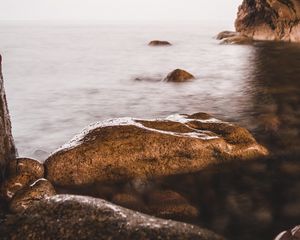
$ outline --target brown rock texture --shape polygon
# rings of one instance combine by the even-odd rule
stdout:
[[[238,126],[218,120],[206,114],[199,113],[192,115],[174,115],[165,119],[147,120],[142,120],[129,118],[113,119],[93,124],[55,152],[45,161],[46,178],[56,186],[67,187],[78,187],[93,184],[99,182],[115,182],[139,178],[144,179],[151,177],[164,176],[180,173],[186,173],[198,171],[210,165],[232,160],[248,160],[267,155],[268,151],[263,146],[259,145],[247,130]]]
[[[242,4],[239,8],[237,18],[235,24],[237,31],[246,36],[251,37],[255,40],[274,40],[296,42],[300,42],[300,4],[299,0],[244,0]]]
[[[183,240],[222,240],[224,238],[204,229],[192,225],[168,220],[164,220],[153,217],[120,207],[100,199],[86,197],[67,195],[58,195],[42,200],[31,206],[23,212],[8,217],[0,226],[0,235],[5,239],[13,239],[17,240],[29,239],[33,240],[50,239],[115,239],[133,240],[148,239]]]
[[[193,75],[186,71],[181,69],[175,69],[175,70],[168,74],[166,78],[165,77],[165,81],[170,82],[183,82],[194,79],[196,78]]]
[[[300,226],[297,226],[292,229],[287,231],[285,231],[279,234],[275,239],[276,240],[300,240]]]
[[[4,177],[5,173],[8,163],[11,159],[15,158],[16,154],[16,150],[13,139],[11,131],[11,124],[8,110],[4,86],[2,71],[2,58],[0,54],[0,185]]]
[[[169,43],[171,42],[158,40],[154,40],[152,41],[147,45],[152,46],[170,46],[173,44]]]

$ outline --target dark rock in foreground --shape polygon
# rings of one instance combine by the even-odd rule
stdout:
[[[159,219],[120,207],[100,199],[86,197],[67,195],[59,195],[43,200],[27,209],[25,212],[18,214],[9,216],[7,220],[0,226],[0,235],[5,239],[13,239],[17,240],[29,239],[33,240],[56,239],[122,239],[126,240],[145,239],[180,239],[184,240],[188,239],[199,240],[222,240],[223,238],[211,232],[192,225],[168,220]]]
[[[276,240],[300,240],[300,226],[296,226],[296,227],[290,230],[286,231],[283,232],[278,235],[275,239]]]
[[[149,177],[165,176],[174,174],[194,172],[213,164],[236,159],[247,160],[267,155],[268,151],[256,142],[252,135],[246,129],[215,119],[207,114],[200,113],[192,115],[174,115],[166,119],[148,120],[143,120],[128,118],[114,119],[93,124],[53,154],[46,160],[45,165],[47,174],[46,178],[56,186],[69,187],[77,187],[89,185],[98,182],[109,182],[124,181],[137,178],[145,179]]]
[[[168,74],[166,78],[165,77],[165,81],[170,82],[183,82],[194,79],[196,78],[191,74],[184,70],[178,69],[175,70]]]
[[[154,40],[152,41],[147,45],[152,46],[171,46],[172,44],[171,43],[167,41]]]

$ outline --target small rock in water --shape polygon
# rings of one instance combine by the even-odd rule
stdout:
[[[45,179],[39,179],[31,185],[17,192],[12,199],[10,205],[10,210],[15,213],[23,211],[26,209],[35,202],[39,201],[42,199],[55,195],[56,193],[55,189],[49,181]]]
[[[178,69],[175,70],[168,74],[166,78],[164,80],[168,82],[183,82],[194,79],[196,78],[191,74],[184,70]]]
[[[224,44],[248,44],[252,42],[254,40],[250,37],[249,37],[242,35],[237,35],[235,36],[229,37],[224,39],[221,43]]]
[[[217,35],[216,39],[221,40],[225,38],[233,37],[238,35],[240,34],[234,31],[223,31],[221,32]]]
[[[167,41],[154,40],[152,41],[147,45],[152,46],[171,46],[172,44],[171,43]]]

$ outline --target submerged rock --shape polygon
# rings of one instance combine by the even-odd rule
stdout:
[[[252,38],[242,35],[238,35],[234,36],[225,38],[222,42],[222,44],[248,44],[252,42],[253,40]]]
[[[191,74],[184,70],[178,69],[175,70],[168,74],[166,78],[165,77],[165,81],[170,82],[183,82],[194,79],[196,78]]]
[[[255,40],[276,40],[296,42],[300,42],[300,4],[299,0],[266,0],[244,0],[242,4],[239,8],[238,15],[235,24],[236,30],[242,34],[252,38]]]
[[[10,203],[10,211],[15,213],[24,211],[26,209],[30,206],[35,202],[39,201],[47,197],[48,197],[52,196],[56,194],[56,192],[54,188],[50,182],[45,179],[40,179],[35,182],[29,186],[17,192],[12,199]]]
[[[234,31],[223,31],[219,33],[216,37],[216,39],[221,40],[226,38],[233,37],[238,35],[240,34]]]
[[[152,41],[147,45],[152,46],[171,46],[172,44],[171,43],[167,41],[154,40]]]
[[[23,212],[18,214],[9,216],[7,220],[0,226],[0,235],[6,237],[3,239],[33,239],[110,239],[122,239],[126,240],[143,239],[170,239],[217,240],[225,239],[205,229],[202,229],[193,225],[167,220],[159,219],[120,207],[100,199],[86,197],[66,195],[57,195],[44,200],[33,205]]]
[[[180,173],[194,172],[213,164],[217,164],[222,161],[228,161],[236,159],[247,160],[266,155],[269,153],[263,146],[259,145],[247,130],[238,126],[212,118],[205,114],[196,114],[192,115],[173,115],[166,119],[146,120],[127,118],[114,119],[93,124],[55,152],[44,162],[47,174],[46,178],[55,185],[65,187],[78,187],[92,184],[96,182],[112,182],[128,180],[136,178],[145,179],[149,177],[165,176]]]

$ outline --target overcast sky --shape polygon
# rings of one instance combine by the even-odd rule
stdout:
[[[202,21],[206,20],[225,21],[233,21],[236,15],[238,5],[243,1],[241,0],[231,0],[227,1],[223,0],[0,0],[0,20],[30,20],[77,21]]]

